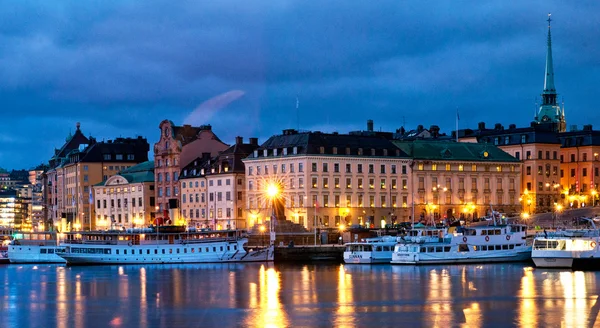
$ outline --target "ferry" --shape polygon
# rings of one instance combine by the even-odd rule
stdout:
[[[246,262],[274,261],[274,244],[268,247],[256,249],[246,249],[248,240],[244,231],[235,230],[219,231],[199,231],[192,228],[186,231],[185,226],[160,226],[151,228],[129,229],[122,231],[107,231],[73,232],[67,233],[61,244],[61,251],[57,254],[67,261],[67,265],[112,264],[151,264],[184,263]]]
[[[600,268],[600,249],[598,246],[600,239],[599,231],[591,219],[585,219],[591,223],[592,229],[570,229],[559,231],[538,233],[534,239],[532,253],[532,259],[536,267],[545,268]]]
[[[456,231],[437,242],[422,244],[396,244],[391,260],[391,264],[444,264],[505,262],[524,261],[531,259],[531,246],[527,246],[526,237],[527,227],[523,225],[513,224],[511,225],[497,225],[468,227],[457,227]]]
[[[13,239],[8,246],[7,255],[10,263],[22,263],[26,264],[49,263],[67,263],[64,259],[56,255],[59,245],[58,237],[56,232],[44,231],[46,232],[17,232],[13,234]]]
[[[387,236],[368,238],[359,242],[358,241],[345,244],[345,250],[343,256],[345,264],[365,264],[390,263],[395,246],[399,243],[425,243],[437,241],[447,233],[447,228],[431,228],[423,226],[422,228],[416,228],[408,231],[406,235],[397,237],[391,236]]]

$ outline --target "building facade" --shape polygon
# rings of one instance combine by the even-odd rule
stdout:
[[[94,207],[91,201],[92,197],[92,186],[105,180],[122,170],[142,162],[147,161],[149,148],[147,140],[141,137],[133,138],[118,138],[111,140],[99,142],[92,138],[85,137],[81,131],[78,122],[75,134],[67,138],[66,142],[60,149],[55,151],[55,155],[49,162],[49,168],[45,175],[45,185],[47,190],[44,194],[49,218],[55,228],[64,231],[72,229],[79,230],[95,230]]]
[[[147,226],[153,222],[155,214],[154,165],[154,161],[147,161],[128,168],[108,178],[107,180],[97,184],[93,188],[93,197],[92,201],[94,205],[95,221],[94,225],[99,229],[109,229],[132,228]]]
[[[409,190],[401,187],[407,185],[409,160],[408,156],[383,136],[356,134],[352,135],[330,134],[315,132],[300,132],[293,130],[284,130],[283,134],[271,137],[242,162],[245,162],[247,195],[245,213],[249,226],[266,222],[274,215],[279,219],[286,219],[302,225],[307,229],[320,228],[333,228],[342,225],[361,225],[378,226],[393,223],[398,217],[407,218],[409,214]],[[270,185],[278,185],[279,193],[274,199],[269,197],[267,190]]]
[[[2,189],[0,192],[0,227],[5,228],[9,228],[21,231],[31,231],[31,224],[27,222],[26,218],[27,214],[27,205],[19,195],[16,190],[8,189]]]
[[[189,125],[175,126],[172,121],[164,120],[158,125],[161,132],[159,140],[154,146],[155,176],[156,189],[157,213],[160,217],[177,215],[179,212],[179,176],[180,170],[204,152],[208,152],[212,156],[216,156],[218,152],[227,149],[229,146],[224,143],[213,133],[210,125],[205,125],[198,127],[193,127]]]
[[[258,139],[250,138],[249,143],[244,143],[242,137],[237,137],[235,144],[222,152],[218,156],[211,158],[209,153],[204,153],[203,157],[198,158],[181,170],[181,200],[182,216],[193,225],[200,227],[220,230],[225,229],[248,229],[244,215],[246,191],[245,185],[245,169],[242,160],[252,153],[258,146]]]
[[[438,222],[445,219],[458,218],[468,220],[477,219],[489,214],[492,210],[508,214],[520,213],[519,197],[520,187],[521,165],[519,161],[497,147],[484,144],[468,143],[458,143],[451,141],[427,139],[408,141],[393,141],[397,146],[411,158],[409,166],[408,186],[401,186],[410,191],[409,199],[415,221],[427,221],[432,219]]]

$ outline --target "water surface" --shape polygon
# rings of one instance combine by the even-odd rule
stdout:
[[[232,264],[204,264],[200,265],[161,265],[69,267],[57,265],[0,265],[0,327],[170,327],[457,327],[593,327],[598,322],[598,283],[599,273],[545,270],[521,264],[430,266],[408,266]]]

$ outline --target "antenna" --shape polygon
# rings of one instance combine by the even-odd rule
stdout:
[[[299,125],[300,127],[299,120],[299,97],[300,96],[296,95],[296,108],[297,124],[297,128],[298,132],[300,130]]]

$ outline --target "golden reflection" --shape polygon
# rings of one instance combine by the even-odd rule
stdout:
[[[523,276],[521,279],[520,298],[521,299],[519,309],[519,326],[524,327],[533,327],[537,326],[538,311],[536,303],[536,295],[534,275],[531,267],[526,267]]]
[[[140,327],[147,327],[148,322],[147,321],[147,311],[148,307],[147,302],[147,274],[146,270],[143,266],[140,270],[140,316],[139,323]]]
[[[353,290],[351,275],[345,273],[344,265],[340,265],[338,272],[338,307],[336,312],[337,316],[334,320],[336,327],[355,327],[354,323],[355,319],[354,314],[356,313],[355,310],[352,290]]]
[[[266,269],[263,264],[259,271],[259,275],[258,294],[255,286],[253,289],[253,284],[250,284],[250,292],[252,293],[250,297],[250,304],[252,309],[258,311],[258,313],[250,317],[245,325],[252,327],[285,327],[289,326],[288,318],[283,310],[280,300],[280,292],[281,286],[280,273],[273,268]]]
[[[589,308],[588,303],[584,273],[580,271],[575,272],[560,272],[560,282],[563,288],[564,300],[564,313],[562,327],[582,327],[587,325]]]
[[[465,317],[466,323],[462,326],[469,327],[481,327],[482,325],[482,314],[481,309],[479,303],[475,302],[472,302],[469,307],[464,309],[463,312]]]
[[[443,327],[447,326],[447,323],[454,321],[454,315],[451,307],[452,301],[451,294],[450,292],[452,283],[448,272],[445,268],[439,272],[435,269],[430,271],[427,299],[427,307],[429,308],[428,312],[436,314],[432,321],[433,327]]]
[[[84,304],[82,294],[81,288],[82,286],[81,279],[80,275],[77,275],[75,285],[75,327],[85,327],[84,322],[85,310],[83,304]]]
[[[67,303],[65,269],[64,271],[64,267],[58,267],[57,270],[57,299],[56,306],[57,304],[56,326],[59,328],[67,328],[67,324],[69,315],[68,310]]]

